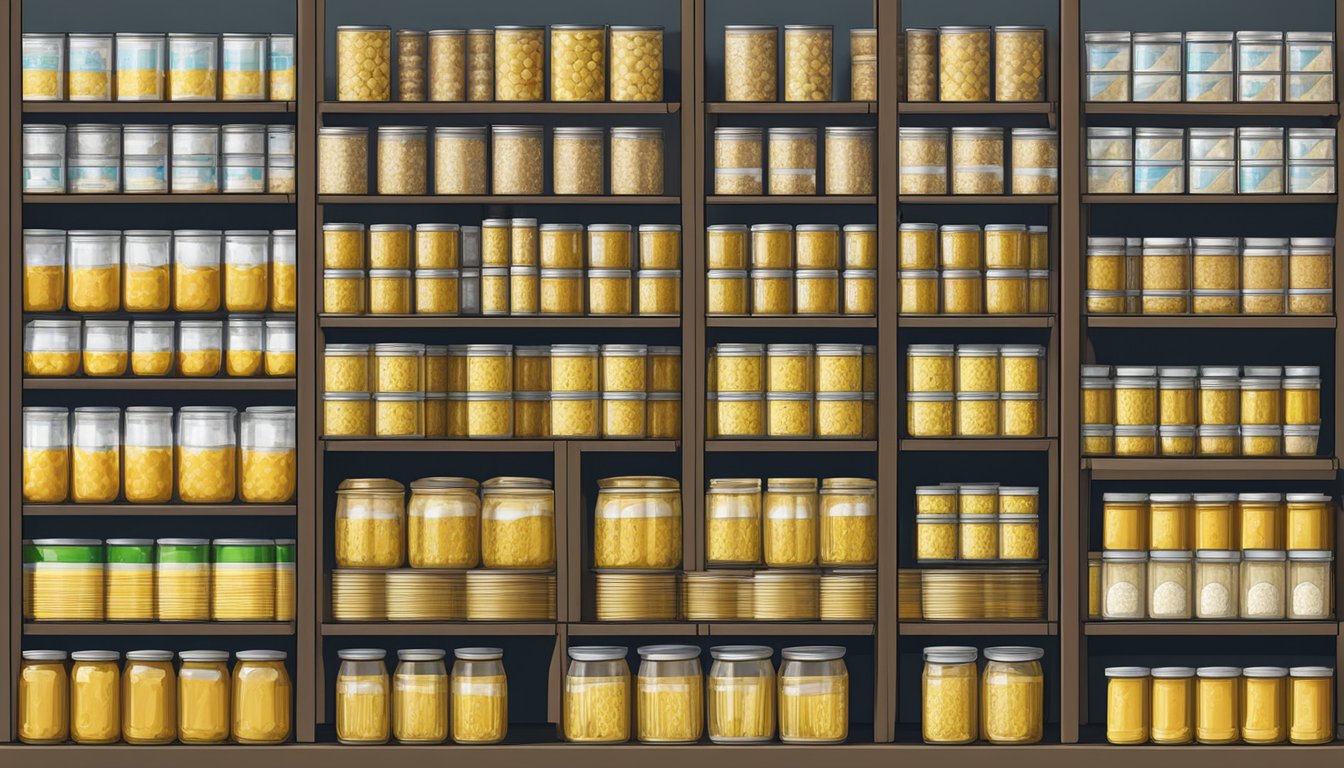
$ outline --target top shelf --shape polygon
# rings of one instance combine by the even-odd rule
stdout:
[[[616,115],[668,114],[680,112],[680,102],[449,102],[341,102],[325,101],[318,104],[318,114],[363,114],[370,115],[401,114],[559,114]]]
[[[1303,116],[1332,117],[1338,115],[1338,105],[1334,103],[1288,103],[1284,102],[1262,103],[1222,102],[1214,103],[1192,102],[1155,103],[1151,102],[1089,102],[1084,104],[1085,114],[1139,115],[1241,116],[1252,117],[1280,116],[1284,117]]]
[[[22,113],[27,114],[98,114],[102,113],[175,114],[212,113],[255,114],[292,113],[296,111],[296,103],[292,101],[247,102],[243,101],[150,101],[134,102],[112,101],[70,101],[58,102],[28,101],[22,103]]]
[[[706,111],[711,114],[748,115],[764,114],[821,115],[844,114],[873,114],[877,112],[877,102],[855,101],[848,102],[837,101],[833,102],[707,102]]]

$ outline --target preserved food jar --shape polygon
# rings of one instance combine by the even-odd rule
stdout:
[[[426,66],[428,35],[423,31],[407,29],[401,29],[396,32],[398,78],[396,100],[404,102],[420,102],[426,100]]]
[[[359,195],[368,194],[368,129],[363,127],[324,126],[318,129],[318,193],[326,195]]]
[[[22,469],[23,497],[25,501],[36,503],[58,503],[66,500],[69,493],[70,448],[69,411],[65,408],[39,407],[24,407],[23,412],[23,465]]]
[[[184,651],[179,654],[182,662],[177,677],[177,696],[178,706],[176,726],[178,739],[186,744],[221,744],[229,738],[230,723],[228,651],[202,651]]]
[[[1193,741],[1195,732],[1196,688],[1195,669],[1190,667],[1160,667],[1152,669],[1151,706],[1151,739],[1156,744],[1186,744]]]
[[[338,741],[344,744],[381,744],[387,742],[390,734],[390,689],[389,679],[383,660],[386,654],[382,649],[343,649],[337,652],[341,663],[336,679],[336,728]]]
[[[109,621],[151,621],[155,619],[154,604],[154,541],[150,539],[108,539],[106,545],[105,618]]]
[[[812,128],[771,128],[767,130],[769,151],[769,184],[768,193],[772,195],[812,195],[817,193],[817,143],[816,130]]]
[[[637,272],[638,284],[638,314],[642,316],[674,316],[680,314],[680,301],[681,293],[680,270],[642,269]]]
[[[613,127],[611,133],[610,195],[662,195],[664,190],[664,148],[663,129],[658,127]]]
[[[213,377],[220,373],[223,362],[223,322],[218,320],[200,321],[184,321],[179,321],[179,337],[177,363],[177,368],[180,375],[188,377]],[[234,366],[240,365],[235,356]],[[258,348],[255,353],[261,353]]]
[[[427,191],[427,128],[420,126],[378,126],[377,131],[377,193],[391,195],[424,195]],[[381,265],[370,263],[376,267]]]
[[[246,409],[241,418],[241,444],[240,499],[248,503],[284,503],[293,497],[296,480],[295,435],[295,409],[291,406],[253,406]]]
[[[449,683],[446,668],[443,662],[445,651],[437,649],[409,649],[398,651],[398,664],[392,678],[391,731],[397,742],[405,744],[438,744],[447,740],[449,729]]]
[[[61,33],[51,34],[23,33],[22,38],[22,98],[26,101],[60,101],[66,98],[66,76],[65,35]]]
[[[480,558],[480,501],[476,492],[477,482],[466,478],[432,477],[414,481],[411,485],[407,535],[410,566],[414,568],[436,568],[459,569],[476,567]]]
[[[371,396],[366,392],[326,392],[323,397],[324,402],[323,435],[335,437],[367,436],[372,433]]]
[[[1287,493],[1286,498],[1286,530],[1285,545],[1288,550],[1309,550],[1332,549],[1334,537],[1332,519],[1335,510],[1330,496],[1316,493]]]
[[[458,224],[442,223],[422,223],[415,226],[415,268],[419,270],[456,270],[462,265],[461,249],[461,229]]]
[[[772,740],[775,730],[775,678],[770,649],[762,646],[719,646],[710,650],[714,661],[708,677],[708,735],[714,743],[757,743]]]
[[[1058,173],[1059,159],[1058,132],[1052,129],[1012,128],[1012,194],[1041,194],[1052,195],[1058,193]]]
[[[761,519],[761,482],[757,479],[710,479],[706,502],[706,562],[711,565],[754,564],[762,562]]]
[[[296,327],[294,319],[267,319],[265,323],[265,344],[264,371],[267,376],[284,377],[294,376],[296,369]],[[230,373],[232,373],[232,358],[230,358]],[[231,329],[236,320],[230,319]]]
[[[425,395],[421,391],[413,393],[375,393],[372,397],[374,409],[374,435],[380,437],[425,437],[424,414]]]
[[[544,47],[545,28],[538,26],[496,26],[494,35],[495,101],[543,101]]]
[[[1003,129],[995,127],[956,127],[951,130],[951,193],[958,194],[994,195],[1004,193],[1004,144]],[[1016,188],[1016,170],[1014,180]]]
[[[169,232],[158,230],[129,230],[124,233],[125,242],[123,259],[125,272],[122,290],[122,309],[131,312],[164,312],[169,308],[169,280],[171,241]]]
[[[157,539],[155,551],[155,579],[156,618],[160,621],[205,621],[211,618],[211,573],[209,540],[203,539],[178,539]]]
[[[809,567],[816,564],[818,555],[817,535],[818,521],[818,506],[817,483],[816,478],[770,478],[763,498],[762,529],[764,562],[771,567]]]
[[[1236,742],[1240,734],[1241,667],[1201,667],[1196,670],[1196,724],[1195,733],[1196,741],[1201,744],[1224,744]]]
[[[1295,102],[1327,101],[1332,97],[1334,82],[1334,65],[1335,57],[1333,32],[1302,32],[1285,32],[1286,52],[1286,101]]]
[[[221,302],[221,257],[224,241],[221,231],[203,230],[178,230],[173,233],[173,272],[174,310],[181,312],[214,312],[219,310]],[[256,232],[231,232],[227,234],[231,242],[230,252],[234,255],[250,255],[252,262],[260,261],[263,276],[261,285],[262,297],[266,296],[264,277],[267,250],[265,232],[259,246],[254,243]]]
[[[233,500],[235,493],[235,446],[234,419],[237,411],[230,407],[190,406],[179,409],[177,433],[178,438],[177,461],[178,490],[181,500],[188,503],[225,503]]]
[[[483,195],[487,193],[486,144],[486,128],[475,126],[435,127],[434,132],[434,193],[442,195]]]
[[[648,390],[648,346],[633,344],[608,344],[601,347],[601,387],[603,391],[642,392]]]
[[[23,310],[27,312],[54,312],[63,308],[65,301],[66,267],[66,233],[62,230],[24,229],[23,234]]]
[[[958,526],[959,518],[950,514],[925,515],[916,515],[916,558],[921,561],[954,560],[958,558]]]
[[[703,679],[699,660],[700,650],[697,646],[677,645],[653,645],[638,648],[641,662],[636,679],[637,704],[636,709],[638,715],[636,737],[641,743],[693,743],[701,737],[704,721],[704,702]]]
[[[506,735],[508,722],[507,685],[502,659],[503,651],[498,648],[456,648],[451,680],[452,741],[461,744],[490,744],[502,741]]]
[[[663,28],[659,26],[610,26],[611,67],[611,100],[615,102],[639,101],[650,102],[663,101]]]
[[[823,102],[832,100],[832,27],[828,25],[784,25],[784,101],[792,102],[805,101]]]
[[[35,550],[34,564],[28,578],[32,585],[32,618],[37,621],[102,621],[104,617],[104,587],[105,558],[102,542],[95,539],[36,539],[31,543]]]
[[[120,307],[120,275],[121,271],[119,255],[120,233],[113,231],[91,230],[73,230],[68,233],[69,251],[69,268],[66,304],[71,312],[92,313],[117,311]]]
[[[390,97],[391,48],[391,29],[385,26],[344,25],[336,28],[336,100],[341,101],[388,101]]]
[[[466,76],[467,80],[466,101],[490,101],[494,99],[495,89],[494,74],[494,59],[495,33],[494,29],[467,29]]]
[[[369,360],[370,344],[327,344],[324,350],[324,387],[326,392],[370,392],[370,381]]]
[[[269,99],[273,101],[291,101],[295,100],[297,82],[295,56],[295,35],[274,33],[269,36],[269,59],[268,63]]]
[[[825,195],[871,195],[874,189],[874,127],[825,127]],[[772,157],[772,182],[774,169]]]
[[[669,478],[643,477],[619,477],[600,480],[594,525],[594,564],[599,568],[658,569],[674,568],[681,563],[681,516],[679,487],[675,480]]]
[[[395,568],[401,566],[404,559],[405,525],[405,511],[402,485],[391,480],[375,479],[346,479],[338,486],[335,535],[335,549],[337,565],[342,568]]]
[[[723,195],[742,194],[762,194],[763,159],[762,129],[750,127],[716,127],[714,131],[715,194]],[[708,230],[713,231],[719,227],[732,227],[738,225],[713,225]],[[710,258],[711,267],[715,260]]]
[[[549,481],[530,478],[502,477],[491,479],[482,484],[481,552],[483,565],[487,568],[553,568],[555,560],[554,500]]]
[[[291,733],[291,714],[292,686],[284,663],[287,655],[284,651],[262,650],[238,651],[232,679],[232,713],[231,722],[232,738],[240,744],[277,744],[287,742]]]
[[[29,744],[52,744],[64,742],[69,734],[69,682],[65,665],[67,655],[65,651],[25,650],[22,655],[18,684],[18,713],[16,733],[19,741]]]
[[[224,233],[223,260],[223,280],[224,308],[230,312],[260,312],[266,310],[268,305],[270,233],[264,230],[252,231],[231,230]],[[211,278],[201,269],[210,269],[205,265],[179,267],[178,284],[197,281],[203,282]],[[179,297],[179,302],[194,306],[207,306],[209,300],[193,301]],[[188,285],[188,289],[208,293],[208,289]],[[219,281],[217,262],[213,268],[215,273],[214,280]],[[179,306],[179,311],[214,311],[209,309],[184,310]]]
[[[369,294],[368,307],[369,314],[409,314],[411,310],[411,288],[412,272],[406,269],[371,269],[368,273]]]
[[[1333,553],[1329,550],[1296,550],[1288,553],[1287,606],[1287,619],[1320,620],[1327,619],[1332,615],[1333,593]]]
[[[1238,101],[1283,101],[1282,84],[1284,65],[1284,36],[1282,32],[1244,31],[1236,32],[1238,63]]]
[[[990,50],[991,32],[989,27],[963,26],[945,26],[938,29],[938,54],[939,76],[938,101],[989,101],[991,84],[990,73]]]
[[[619,743],[629,740],[631,702],[630,675],[625,659],[627,651],[626,647],[604,646],[577,646],[569,649],[570,662],[565,678],[563,699],[565,740],[576,743]]]
[[[845,650],[837,646],[801,646],[783,649],[778,679],[779,723],[780,740],[786,743],[822,744],[843,742],[848,734],[848,711],[849,677],[843,658]]]
[[[69,52],[68,97],[70,101],[107,101],[112,99],[113,84],[111,74],[114,68],[113,47],[113,34],[70,33],[68,37]]]
[[[995,101],[1042,101],[1045,97],[1045,64],[1046,30],[1041,27],[1019,26],[998,26],[994,28],[995,58]]]
[[[1334,733],[1333,717],[1334,707],[1332,692],[1334,672],[1332,668],[1320,666],[1290,667],[1288,699],[1288,740],[1294,744],[1318,744],[1332,741]]]
[[[818,560],[823,567],[872,565],[876,563],[876,481],[859,478],[828,478],[822,481],[819,515],[820,521],[819,553]]]
[[[1286,614],[1285,584],[1286,580],[1286,553],[1281,550],[1259,549],[1244,549],[1240,575],[1241,585],[1241,618],[1246,619],[1283,619]]]
[[[77,503],[111,503],[120,495],[120,462],[121,456],[120,409],[115,407],[82,407],[74,409],[71,460],[71,500]]]
[[[1188,551],[1153,550],[1149,556],[1147,580],[1148,584],[1147,617],[1154,620],[1182,620],[1191,618],[1193,614],[1192,587],[1193,577],[1192,554]]]
[[[811,344],[772,344],[766,346],[766,389],[772,393],[798,393],[811,395],[814,389],[813,382],[813,349]]]
[[[553,151],[553,194],[601,195],[603,188],[604,154],[604,129],[599,127],[558,127],[553,129],[552,147]],[[571,226],[567,225],[546,225],[551,226]],[[550,266],[570,266],[555,264]]]
[[[978,698],[978,676],[975,664],[978,654],[975,648],[959,646],[929,646],[923,650],[924,663],[922,675],[922,737],[926,744],[969,744],[977,739],[979,727]]]
[[[1104,672],[1107,679],[1106,732],[1107,741],[1112,744],[1128,745],[1146,743],[1150,736],[1151,709],[1150,693],[1151,681],[1149,667],[1130,666],[1126,667],[1107,667]]]
[[[120,687],[119,653],[112,651],[78,651],[70,654],[74,663],[70,672],[69,705],[70,738],[78,744],[114,744],[121,736]]]
[[[1102,553],[1102,586],[1103,590],[1102,617],[1106,619],[1145,619],[1146,572],[1147,552],[1140,551],[1108,550]]]
[[[575,24],[558,24],[550,26],[550,100],[558,102],[606,101],[606,29],[602,26]]]
[[[772,25],[725,25],[724,30],[725,60],[725,100],[730,102],[745,101],[775,101],[777,97],[777,59],[778,29]]]
[[[1243,670],[1242,686],[1244,698],[1241,713],[1241,739],[1249,744],[1275,744],[1285,742],[1288,738],[1288,706],[1289,670],[1282,667],[1248,667]]]
[[[543,181],[544,173],[542,141],[543,131],[542,126],[508,125],[497,125],[491,127],[492,145],[492,193],[498,195],[539,195],[543,193]]]
[[[32,320],[24,326],[24,375],[29,376],[74,376],[81,368],[80,320]]]
[[[267,99],[267,85],[268,45],[271,36],[265,34],[223,33],[222,38],[221,65],[221,101],[261,101]],[[339,57],[339,38],[338,34],[338,78],[341,61]]]
[[[991,743],[1035,743],[1040,740],[1043,728],[1043,676],[1039,659],[1044,655],[1040,648],[1003,646],[985,649],[986,666],[982,682],[980,715],[981,719],[980,736]]]
[[[164,34],[116,33],[116,97],[118,101],[160,101],[164,99],[164,83],[166,38]]]
[[[145,745],[170,743],[178,736],[177,707],[177,685],[172,663],[173,655],[171,651],[145,650],[127,652],[121,692],[121,723],[123,740],[130,744]]]
[[[164,407],[136,407],[127,407],[125,415],[124,456],[124,497],[127,502],[142,504],[166,503],[171,499],[173,491],[173,451],[172,409]]]

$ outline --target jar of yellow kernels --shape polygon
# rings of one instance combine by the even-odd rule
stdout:
[[[1039,648],[1008,646],[986,648],[985,655],[988,662],[983,674],[980,701],[980,736],[993,744],[1023,744],[1039,742],[1042,736],[1044,715],[1044,681],[1040,661],[1044,652]]]
[[[928,223],[902,223],[899,230],[899,266],[901,270],[934,270],[938,265],[939,243],[939,225]],[[974,244],[978,252],[978,225],[961,225],[975,227],[976,234]],[[875,255],[870,268],[876,266]],[[847,242],[847,261],[849,246]]]
[[[167,86],[167,98],[171,101],[212,101],[218,97],[217,63],[218,59],[219,36],[212,34],[169,33],[167,37],[168,53]]]
[[[863,393],[837,392],[820,392],[816,394],[815,423],[814,434],[819,438],[857,439],[863,437]]]
[[[171,500],[173,492],[173,455],[172,408],[137,406],[126,408],[123,443],[123,493],[127,504],[162,504]]]
[[[839,274],[837,270],[799,269],[794,274],[795,295],[793,304],[797,315],[834,314],[839,313]],[[758,273],[765,270],[757,270]]]
[[[423,392],[397,392],[395,393],[375,393],[372,398],[374,435],[380,437],[424,437],[424,408],[425,398]]]
[[[715,423],[717,429],[716,437],[726,439],[739,439],[758,438],[765,435],[764,397],[758,393],[729,392],[718,394],[715,401],[707,404],[706,409],[714,408],[714,416],[706,415],[707,422]]]
[[[765,390],[765,378],[763,360],[765,345],[748,343],[724,343],[715,346],[717,386],[710,389],[722,393],[740,392],[745,393],[759,393]]]
[[[675,346],[659,346],[648,347],[649,365],[649,388],[651,392],[675,393],[679,394],[682,388],[682,374],[680,348]]]
[[[66,289],[66,304],[69,311],[88,313],[117,311],[120,307],[120,260],[119,256],[121,233],[114,231],[92,230],[73,230],[68,233],[69,255],[68,285]]]
[[[606,646],[577,646],[569,649],[570,662],[565,677],[563,698],[564,740],[574,743],[603,744],[626,742],[630,736],[632,701],[630,673],[625,658],[627,651],[626,647]]]
[[[428,100],[439,102],[460,102],[466,100],[467,40],[467,29],[436,29],[428,31]]]
[[[840,266],[840,231],[838,225],[826,224],[800,224],[795,229],[795,267],[800,270],[810,269],[817,270],[834,270]]]
[[[906,392],[911,393],[951,393],[956,391],[956,382],[954,360],[954,346],[949,344],[914,344],[907,347],[907,381]]]
[[[725,100],[767,102],[777,100],[777,49],[778,29],[772,25],[726,25],[724,29],[725,87]]]
[[[848,269],[842,272],[842,302],[841,311],[847,315],[871,315],[876,314],[876,270],[856,269]]]
[[[24,376],[72,376],[79,372],[81,361],[80,320],[32,320],[24,327]]]
[[[706,315],[744,315],[748,313],[749,305],[748,297],[749,287],[748,271],[744,270],[709,270],[706,274]]]
[[[669,269],[642,269],[637,272],[637,297],[638,315],[643,316],[675,316],[680,314],[681,300],[681,271]]]
[[[784,101],[832,101],[832,27],[828,25],[786,25],[784,35]]]
[[[168,310],[170,302],[170,270],[171,232],[164,230],[129,230],[124,233],[122,308],[129,312],[163,312]]]
[[[907,431],[911,437],[949,437],[953,435],[954,411],[954,395],[950,392],[912,392],[907,395]]]
[[[769,478],[762,502],[762,534],[764,563],[771,567],[812,567],[817,563],[818,507],[817,480],[813,478]]]
[[[600,381],[599,346],[582,344],[558,344],[551,347],[550,358],[550,386],[553,392],[595,393],[601,390]]]
[[[601,391],[642,392],[648,390],[648,349],[646,345],[638,344],[610,344],[601,346]]]
[[[959,437],[991,437],[1001,434],[999,393],[986,392],[957,392],[955,402],[955,435]]]
[[[543,127],[534,125],[496,125],[491,127],[492,145],[492,193],[498,195],[542,195],[544,179],[543,150]]]
[[[293,497],[296,483],[295,422],[295,408],[291,406],[255,406],[245,409],[241,419],[241,446],[240,499],[248,503],[275,504],[287,502]]]
[[[761,525],[761,483],[759,479],[710,479],[706,501],[706,563],[713,565],[759,564],[762,560]]]
[[[391,47],[391,29],[385,26],[353,25],[337,26],[336,35],[336,100],[341,101],[386,101],[390,99]]]
[[[545,30],[543,26],[495,26],[494,41],[495,92],[493,97],[498,101],[543,101],[544,66],[543,58]]]
[[[681,505],[679,483],[670,477],[609,477],[599,481],[599,491],[594,514],[594,565],[599,568],[664,569],[680,566],[682,556]]]
[[[164,34],[116,33],[116,97],[118,101],[159,101],[164,99],[164,81],[166,38]]]
[[[224,234],[224,263],[223,288],[225,309],[230,312],[261,312],[268,308],[270,233],[264,230],[250,231],[232,230]]]
[[[819,564],[823,566],[858,566],[875,564],[877,555],[877,530],[876,481],[862,478],[827,478],[822,481],[819,514],[820,523]]]
[[[765,378],[766,390],[771,393],[789,393],[810,394],[814,391],[813,378],[813,347],[809,344],[771,344],[766,347],[766,367]]]
[[[1248,378],[1242,378],[1240,384],[1241,394],[1240,399],[1241,425],[1282,425],[1284,416],[1282,380],[1277,378]]]
[[[269,62],[268,48],[271,38],[267,34],[223,33],[222,38],[220,89],[222,101],[261,101],[267,99],[267,69]]]
[[[706,226],[706,265],[709,270],[746,270],[749,237],[747,225],[726,224]]]
[[[223,367],[223,322],[218,320],[184,320],[179,322],[179,332],[177,362],[177,370],[180,375],[188,377],[211,377],[219,375]]]
[[[875,270],[877,266],[877,248],[876,225],[872,224],[852,224],[843,226],[843,267],[848,270]]]
[[[480,272],[480,314],[487,316],[505,316],[510,314],[511,284],[511,278],[510,267],[485,267]]]
[[[323,271],[323,313],[328,314],[355,315],[363,314],[365,310],[365,272],[361,270],[327,269]]]
[[[173,365],[174,341],[173,337],[175,325],[174,321],[144,320],[136,320],[131,322],[131,343],[130,366],[131,372],[137,376],[163,376],[168,374]]]
[[[412,273],[409,269],[371,269],[368,273],[369,292],[368,309],[370,315],[391,314],[402,315],[411,313]]]
[[[173,278],[174,310],[181,312],[214,312],[219,310],[221,302],[221,257],[223,246],[223,233],[217,230],[176,230],[173,234]]]
[[[375,366],[373,383],[375,392],[395,393],[420,392],[425,390],[424,360],[426,349],[424,345],[411,343],[380,343],[373,346]]]
[[[560,102],[606,101],[606,27],[580,24],[558,24],[550,26],[550,100]]]
[[[403,486],[392,479],[345,479],[338,485],[335,518],[335,555],[337,566],[343,568],[395,568],[403,565],[405,540],[405,506]]]
[[[23,310],[27,312],[52,312],[61,310],[65,304],[66,262],[66,233],[62,230],[36,229],[24,229],[23,234]]]
[[[554,494],[549,481],[540,478],[496,477],[482,482],[481,541],[481,560],[485,568],[553,568],[555,564],[555,539]]]
[[[648,421],[647,436],[651,439],[679,439],[681,435],[681,392],[649,392],[647,400],[647,417]]]
[[[509,393],[513,391],[513,346],[500,344],[473,344],[467,346],[467,382],[466,391],[470,393]]]
[[[237,411],[230,407],[206,406],[182,407],[178,413],[177,436],[178,443],[177,456],[178,491],[181,501],[188,503],[230,503],[235,497],[236,458],[235,419]]]
[[[372,433],[372,399],[368,392],[328,392],[323,394],[323,422],[322,435],[329,437],[358,437],[367,436]]]
[[[26,101],[63,101],[66,97],[66,74],[65,33],[23,33],[22,38],[22,98]]]
[[[825,744],[842,742],[848,737],[849,715],[849,677],[843,658],[846,649],[838,646],[804,646],[783,649],[778,678],[779,739],[787,744]]]
[[[431,477],[417,480],[411,484],[407,535],[409,565],[414,568],[475,568],[480,559],[480,504],[476,481],[467,478],[447,477]]]
[[[899,275],[900,297],[900,314],[937,314],[939,310],[939,274],[937,270],[902,270]]]
[[[664,191],[664,146],[663,129],[659,127],[612,127],[611,132],[610,163],[610,195],[662,195]]]
[[[1000,396],[1001,406],[1001,426],[1002,434],[1009,437],[1039,437],[1044,435],[1044,418],[1042,398],[1039,393],[1021,392],[1005,392]]]
[[[416,269],[458,269],[461,265],[461,229],[458,224],[444,223],[422,223],[415,226],[414,264]]]
[[[641,270],[654,270],[658,271],[679,270],[681,265],[681,227],[677,224],[645,224],[638,227],[639,266]]]
[[[1321,420],[1321,381],[1319,376],[1286,377],[1283,381],[1283,424],[1288,425],[1318,425]]]
[[[818,344],[815,348],[815,388],[818,393],[837,392],[853,393],[863,391],[863,346],[858,344]]]
[[[610,66],[611,86],[610,100],[617,102],[654,102],[663,100],[663,27],[659,26],[610,26],[611,44],[611,62]]]
[[[113,35],[101,33],[72,33],[67,36],[69,45],[68,98],[72,101],[110,101],[113,95],[113,83],[111,74],[114,70]]]
[[[540,243],[539,262],[542,270],[564,269],[577,269],[584,266],[584,226],[579,224],[542,224],[539,228]]]
[[[323,267],[329,270],[360,270],[366,268],[365,243],[365,225],[358,223],[327,223],[322,226],[322,235]]]
[[[957,194],[1002,194],[1004,190],[1004,130],[996,127],[954,127],[951,131],[952,170],[951,177],[952,193]]]
[[[368,127],[324,126],[318,129],[318,193],[325,195],[360,195],[368,193]]]
[[[939,28],[939,101],[990,101],[990,54],[991,32],[989,27],[967,26],[945,26]]]
[[[994,28],[995,58],[995,100],[1012,102],[1041,101],[1045,99],[1045,61],[1046,31],[1043,27],[1023,26],[999,26]]]
[[[77,503],[109,503],[116,500],[120,492],[120,466],[121,452],[120,409],[115,407],[85,407],[74,409],[73,420],[71,460],[71,500]]]
[[[129,320],[97,320],[89,319],[84,322],[84,336],[82,365],[85,375],[98,377],[123,375],[127,372],[129,353]]]
[[[981,272],[977,270],[959,269],[947,269],[941,274],[942,300],[942,313],[947,314],[983,314],[984,280]]]
[[[296,73],[296,36],[292,34],[274,33],[269,36],[268,81],[268,98],[273,101],[293,101],[296,97],[297,78]]]
[[[826,195],[872,195],[875,187],[875,156],[874,152],[876,129],[869,126],[831,126],[824,129],[825,182],[824,191]]]
[[[369,238],[368,265],[373,269],[407,269],[411,268],[412,236],[412,227],[407,224],[377,224],[368,226]]]
[[[459,297],[460,271],[455,269],[416,269],[413,274],[415,290],[414,310],[416,314],[457,315],[459,310]]]
[[[770,392],[765,395],[766,411],[766,436],[774,438],[810,438],[813,434],[813,397],[812,393]]]

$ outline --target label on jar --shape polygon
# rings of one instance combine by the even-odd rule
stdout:
[[[169,68],[177,71],[186,70],[208,70],[213,68],[213,51],[211,47],[204,45],[200,45],[183,50],[179,47],[174,47],[169,54]]]
[[[262,68],[261,59],[261,46],[257,45],[247,44],[245,45],[225,47],[223,54],[223,69],[229,71],[255,71],[260,72]]]
[[[55,50],[47,52],[35,53],[25,52],[22,56],[22,67],[24,71],[39,70],[49,70],[56,71],[59,67],[59,55]]]
[[[141,46],[137,45],[129,48],[119,46],[117,54],[117,66],[119,70],[157,70],[159,66],[159,60],[157,48],[153,45]]]
[[[108,59],[104,54],[104,49],[100,48],[85,49],[72,47],[69,53],[68,64],[69,72],[108,72],[110,68]]]

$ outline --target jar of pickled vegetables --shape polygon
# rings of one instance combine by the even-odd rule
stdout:
[[[341,663],[336,679],[336,731],[338,741],[343,744],[382,744],[388,742],[390,731],[390,684],[384,661],[386,654],[382,649],[342,649],[337,652]]]
[[[32,584],[32,612],[35,621],[102,621],[104,617],[104,551],[101,541],[94,539],[36,539],[31,543],[35,550],[36,559],[29,578]]]
[[[177,677],[177,695],[178,707],[176,727],[179,740],[186,744],[221,744],[229,738],[230,724],[230,680],[228,667],[229,653],[225,651],[202,650],[198,651],[184,651],[179,654],[182,662]]]
[[[664,744],[695,743],[702,735],[704,720],[704,697],[702,672],[699,660],[700,648],[692,645],[651,645],[638,648],[641,661],[636,680],[637,739],[642,743]]]
[[[119,705],[121,678],[118,662],[120,655],[117,651],[76,651],[70,655],[74,663],[70,672],[69,703],[70,738],[77,744],[114,744],[121,736],[121,714]]]
[[[122,677],[121,710],[122,737],[127,743],[141,745],[170,744],[178,735],[177,709],[178,705],[177,684],[172,662],[172,651],[145,650],[127,652],[125,669]]]
[[[550,481],[536,478],[496,477],[482,483],[481,557],[485,568],[553,568],[555,564],[554,496]]]
[[[404,561],[405,525],[404,492],[402,484],[386,479],[361,479],[342,480],[337,491],[337,504],[335,520],[335,554],[338,568],[399,568]]]
[[[627,648],[615,646],[575,646],[568,650],[570,661],[564,682],[563,699],[563,736],[568,742],[600,744],[626,742],[630,736],[631,705],[630,674],[626,660]]]
[[[718,646],[709,650],[714,660],[708,678],[707,728],[709,737],[714,743],[731,744],[769,742],[775,734],[776,686],[771,649],[763,646]]]
[[[17,705],[18,713],[16,734],[19,741],[28,744],[53,744],[63,742],[69,734],[69,682],[65,664],[67,656],[65,651],[25,650],[22,654],[22,660],[19,672]]]

